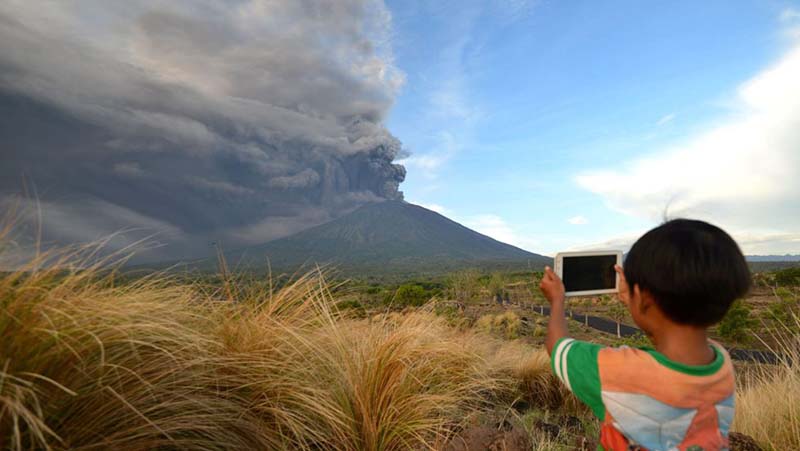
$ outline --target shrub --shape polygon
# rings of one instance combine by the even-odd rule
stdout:
[[[617,340],[618,345],[622,345],[636,348],[647,347],[653,346],[649,339],[643,332],[638,332],[628,337],[623,337]]]
[[[392,304],[397,307],[416,306],[421,306],[430,298],[423,287],[415,284],[404,284],[398,288],[392,300]]]
[[[476,322],[475,325],[476,329],[487,334],[492,333],[493,329],[494,320],[494,316],[490,314],[486,314],[481,316]]]
[[[493,329],[507,339],[515,339],[520,336],[521,320],[518,315],[511,311],[509,311],[494,317],[493,325]]]
[[[482,316],[476,321],[475,326],[477,329],[485,333],[492,333],[506,339],[518,339],[521,333],[522,322],[518,315],[511,311],[496,315],[487,314]]]
[[[755,320],[751,316],[751,308],[742,300],[736,300],[733,304],[719,325],[718,330],[720,336],[727,339],[743,342],[749,340],[749,329],[755,324]]]
[[[788,268],[780,270],[775,273],[775,282],[780,286],[788,287],[793,286],[800,286],[800,267],[796,267],[792,268]]]
[[[792,314],[791,303],[780,299],[778,299],[769,304],[768,309],[768,313],[770,318],[784,324],[791,319]]]

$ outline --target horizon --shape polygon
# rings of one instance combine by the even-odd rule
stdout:
[[[108,243],[114,251],[155,234],[160,244],[149,250],[153,259],[208,255],[208,242],[222,240],[236,247],[261,244],[329,221],[368,202],[405,199],[497,240],[548,257],[562,250],[609,248],[626,250],[636,238],[669,216],[708,220],[729,232],[749,256],[800,254],[800,83],[800,1],[742,2],[732,9],[725,2],[680,2],[666,6],[616,2],[610,5],[556,3],[522,0],[445,2],[349,0],[337,3],[245,0],[237,3],[171,4],[137,0],[122,5],[93,0],[42,8],[32,2],[13,0],[0,6],[0,103],[2,148],[0,202],[8,212],[16,204],[27,234],[41,228],[45,241],[56,245],[93,241],[125,229]]]

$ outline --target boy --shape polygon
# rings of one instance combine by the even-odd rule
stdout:
[[[643,235],[632,247],[625,260],[625,268],[616,267],[619,278],[619,298],[627,307],[635,323],[646,333],[655,348],[612,348],[567,338],[564,285],[548,266],[539,287],[552,306],[546,343],[554,373],[578,398],[588,405],[601,422],[599,449],[607,451],[647,450],[714,451],[728,448],[727,436],[734,410],[734,375],[729,356],[720,345],[707,339],[707,328],[721,320],[733,302],[747,293],[751,280],[747,264],[736,242],[723,230],[702,221],[679,219],[667,222]]]

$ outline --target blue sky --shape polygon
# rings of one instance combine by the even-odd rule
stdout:
[[[656,2],[446,1],[399,0],[386,2],[392,16],[394,65],[406,75],[386,125],[411,154],[404,161],[409,175],[401,187],[407,200],[432,208],[474,229],[535,252],[551,254],[559,250],[603,246],[624,247],[644,231],[658,223],[667,207],[670,215],[699,217],[717,223],[732,232],[747,253],[800,253],[800,187],[796,180],[800,137],[794,132],[800,113],[799,3],[771,1]]]

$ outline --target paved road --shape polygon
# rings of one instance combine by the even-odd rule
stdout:
[[[753,350],[732,348],[727,350],[733,360],[746,361],[775,364],[779,363],[780,359],[779,355],[769,351]],[[582,324],[586,324],[590,327],[609,334],[617,335],[617,323],[609,319],[600,317],[575,313],[570,313],[568,310],[567,314],[570,318]],[[630,325],[620,324],[620,335],[624,337],[629,337],[643,332],[639,329]],[[522,308],[531,310],[542,315],[550,315],[550,308],[543,306],[522,307]]]

